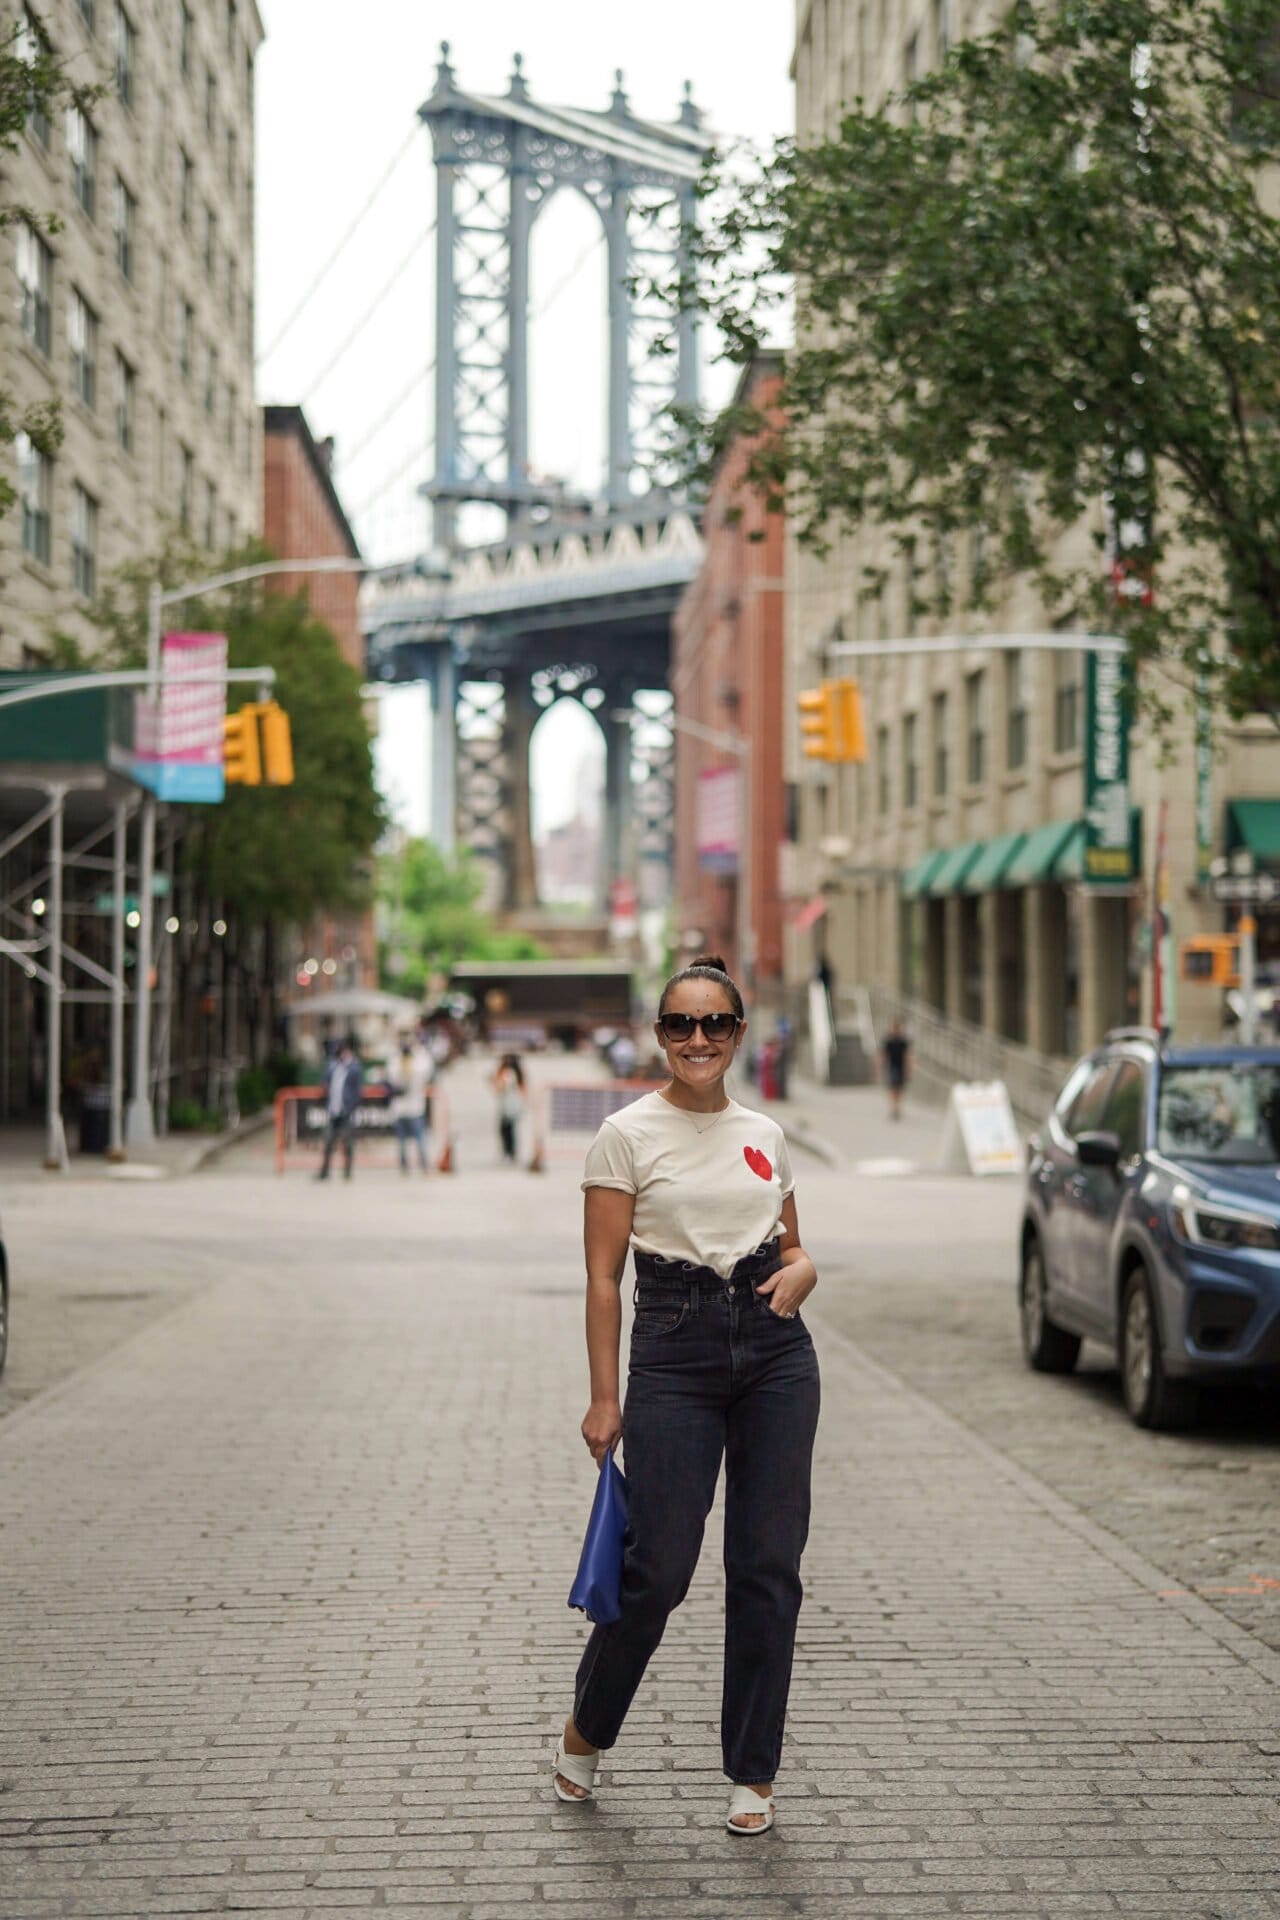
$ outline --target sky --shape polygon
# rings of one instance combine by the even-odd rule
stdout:
[[[364,553],[376,563],[403,559],[428,545],[427,507],[414,490],[430,474],[433,333],[433,185],[429,136],[415,114],[432,90],[441,39],[448,40],[459,86],[504,93],[516,51],[535,99],[604,110],[620,66],[636,114],[657,120],[674,118],[686,78],[714,133],[767,142],[791,127],[792,0],[664,0],[617,10],[592,0],[345,0],[258,0],[267,34],[257,64],[257,256],[258,398],[265,403],[302,404],[316,439],[335,437],[335,482]],[[561,193],[537,222],[531,270],[531,457],[535,468],[593,488],[603,458],[605,279],[599,227],[580,197]],[[409,687],[384,696],[377,760],[383,789],[409,830],[423,832],[426,815],[428,710],[423,690]],[[540,727],[534,741],[535,826],[545,829],[573,812],[583,759],[599,758],[599,731],[576,710],[557,709]],[[703,391],[716,398],[730,377],[710,366]]]

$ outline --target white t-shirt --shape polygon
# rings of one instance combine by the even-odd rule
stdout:
[[[667,1258],[693,1261],[727,1278],[738,1260],[779,1233],[782,1202],[795,1189],[785,1137],[775,1120],[733,1101],[708,1125],[708,1116],[679,1109],[655,1091],[606,1118],[588,1152],[582,1188],[603,1186],[635,1194],[631,1247]]]

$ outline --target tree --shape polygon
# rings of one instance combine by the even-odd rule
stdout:
[[[466,959],[534,959],[546,957],[546,949],[527,933],[501,931],[479,906],[484,881],[469,858],[449,861],[431,841],[410,838],[397,850],[384,854],[379,862],[378,891],[389,930],[382,952],[383,983],[395,992],[422,992],[431,971],[447,971],[453,964]]]
[[[1136,660],[1156,658],[1187,683],[1206,673],[1232,715],[1263,709],[1280,717],[1280,235],[1273,168],[1280,157],[1275,0],[1015,0],[998,32],[955,46],[942,66],[876,111],[850,110],[835,137],[803,149],[788,141],[745,182],[720,165],[706,184],[716,218],[703,224],[698,296],[724,332],[730,357],[746,360],[764,341],[782,295],[795,288],[801,326],[785,367],[782,428],[741,407],[713,419],[698,453],[704,472],[735,434],[760,434],[750,478],[792,514],[800,539],[821,550],[837,528],[878,521],[905,551],[944,553],[960,530],[981,534],[987,559],[964,591],[971,604],[986,605],[995,577],[1034,574],[1053,618],[1126,633]],[[921,608],[946,615],[958,569],[912,567]],[[1055,541],[1079,522],[1091,521],[1096,552],[1088,567],[1054,567]]]
[[[67,104],[90,105],[100,90],[72,85],[55,59],[36,22],[21,17],[5,31],[0,44],[0,153],[15,154],[32,120],[50,119],[56,110]],[[24,433],[40,451],[51,455],[62,439],[61,410],[56,399],[21,404],[4,384],[0,384],[0,444],[11,445]],[[0,231],[22,222],[40,233],[56,233],[61,225],[55,216],[40,215],[27,206],[5,201],[0,202]],[[0,472],[0,516],[12,506],[17,492],[7,474],[8,462]]]

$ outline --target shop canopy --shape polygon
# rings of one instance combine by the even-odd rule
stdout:
[[[939,865],[930,876],[924,891],[930,897],[938,897],[960,891],[970,869],[982,851],[983,842],[971,841],[946,851]]]
[[[945,850],[934,849],[926,852],[901,876],[901,893],[904,898],[916,898],[927,892],[931,878],[947,857]]]
[[[1006,867],[1002,882],[1009,887],[1022,887],[1046,883],[1061,876],[1060,861],[1076,834],[1082,835],[1082,825],[1077,819],[1046,823],[1029,833]]]
[[[1022,832],[1012,832],[998,836],[982,845],[977,858],[969,868],[962,883],[961,891],[972,894],[995,890],[1009,884],[1007,877],[1008,870],[1029,836]]]
[[[1251,798],[1228,801],[1228,849],[1232,851],[1245,848],[1259,861],[1265,863],[1280,863],[1280,799]]]

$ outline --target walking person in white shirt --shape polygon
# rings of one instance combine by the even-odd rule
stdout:
[[[394,1091],[390,1109],[398,1146],[400,1169],[405,1175],[410,1171],[408,1150],[410,1139],[414,1142],[420,1171],[425,1176],[429,1169],[427,1138],[427,1105],[434,1072],[434,1060],[424,1045],[406,1036],[401,1040],[398,1060],[394,1065]]]

